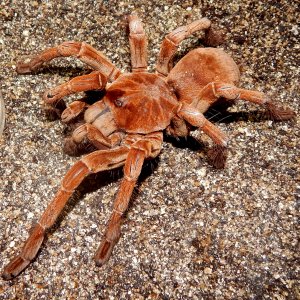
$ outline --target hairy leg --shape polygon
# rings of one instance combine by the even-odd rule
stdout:
[[[4,269],[2,276],[6,281],[16,276],[29,265],[36,255],[43,242],[46,232],[55,222],[57,218],[60,214],[73,192],[87,175],[101,171],[113,169],[118,167],[124,164],[129,150],[127,147],[121,147],[113,150],[103,151],[96,151],[86,156],[76,163],[71,168],[67,173],[62,181],[61,187],[54,198],[47,207],[38,222],[32,230],[20,254],[9,263]]]
[[[44,93],[43,98],[45,105],[45,110],[47,111],[48,115],[52,114],[50,119],[54,119],[60,116],[62,111],[64,111],[66,107],[65,102],[61,99],[68,95],[85,91],[94,90],[101,90],[105,88],[107,81],[106,77],[99,71],[95,71],[89,74],[76,77],[67,82],[48,90]]]
[[[187,121],[191,125],[199,128],[205,132],[213,141],[215,145],[208,153],[209,159],[213,165],[217,168],[224,168],[227,156],[227,143],[228,139],[224,133],[220,129],[205,118],[203,114],[191,105],[183,104],[179,112],[178,111],[178,116],[182,118]]]
[[[188,25],[179,27],[167,35],[164,39],[161,46],[158,58],[156,69],[158,75],[165,77],[167,76],[172,67],[172,59],[176,52],[178,47],[182,41],[197,31],[205,30],[209,36],[208,36],[207,40],[208,42],[213,40],[213,34],[211,30],[209,30],[211,27],[211,22],[206,18],[202,18],[202,19],[195,21]]]
[[[257,91],[242,89],[230,84],[216,82],[216,83],[213,82],[204,87],[198,100],[193,102],[193,106],[194,106],[201,110],[201,106],[209,107],[211,103],[215,102],[218,98],[223,97],[229,100],[245,100],[265,107],[267,114],[272,120],[277,121],[283,121],[288,120],[294,117],[295,113],[291,109],[287,108],[283,108],[278,106],[265,94],[261,92]]]
[[[110,81],[115,80],[121,73],[121,71],[113,65],[105,55],[99,51],[98,51],[89,45],[83,42],[67,41],[55,47],[47,49],[33,57],[29,62],[19,62],[17,65],[17,72],[21,74],[29,73],[35,71],[41,67],[44,63],[50,61],[55,58],[60,57],[68,57],[72,56],[76,57],[94,69],[99,71],[104,74],[106,78]]]
[[[45,92],[43,98],[46,104],[53,105],[65,96],[80,92],[92,90],[101,90],[105,88],[107,81],[106,77],[99,71],[95,71],[89,74],[76,77],[67,82],[53,88]]]
[[[147,71],[147,39],[141,21],[136,14],[132,14],[128,16],[130,33],[129,34],[129,38],[131,57],[132,72],[140,72]]]
[[[162,142],[162,132],[154,133],[147,136],[143,139],[131,145],[131,148],[128,154],[124,168],[124,176],[113,206],[113,211],[108,222],[104,236],[96,253],[95,256],[96,265],[101,266],[108,261],[114,247],[120,237],[122,216],[127,209],[135,185],[142,168],[145,158],[154,157],[158,155],[160,151]]]

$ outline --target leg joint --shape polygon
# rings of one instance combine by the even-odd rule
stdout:
[[[64,42],[56,47],[57,50],[56,50],[59,54],[61,56],[77,56],[81,48],[82,44],[81,42],[69,41],[68,42]]]

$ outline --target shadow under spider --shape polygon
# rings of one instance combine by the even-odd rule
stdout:
[[[168,143],[171,143],[174,147],[182,149],[187,148],[191,150],[192,151],[199,151],[204,149],[205,148],[205,144],[199,140],[198,140],[192,136],[182,137],[175,137],[164,134],[164,141]]]
[[[63,66],[65,67],[59,66],[45,65],[39,69],[30,73],[31,74],[37,75],[42,74],[53,74],[62,76],[71,76],[72,78],[75,77],[88,74],[92,72],[94,70],[81,67]]]
[[[227,124],[240,121],[249,122],[247,121],[254,122],[260,122],[264,121],[268,119],[264,111],[257,110],[253,111],[249,111],[231,112],[227,110],[236,103],[227,100],[223,98],[221,98],[210,107],[204,115],[209,120],[214,123],[223,123]]]

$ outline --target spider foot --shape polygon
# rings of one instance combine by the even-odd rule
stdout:
[[[215,47],[220,45],[224,43],[226,31],[224,30],[219,29],[214,26],[211,26],[206,32],[203,42],[206,46]]]
[[[9,280],[15,277],[16,276],[23,270],[27,267],[30,262],[29,260],[26,260],[19,256],[18,256],[10,262],[4,269],[4,271],[2,274],[2,278],[5,280]]]
[[[114,242],[108,241],[106,239],[102,241],[96,253],[94,258],[96,265],[96,266],[100,267],[108,261],[110,257],[115,244]]]
[[[43,63],[43,61],[35,61],[33,60],[35,59],[31,60],[28,63],[24,62],[17,62],[16,71],[19,74],[28,74],[33,72],[37,70]]]
[[[227,158],[227,148],[223,146],[219,145],[215,145],[214,147],[207,152],[209,162],[216,168],[219,169],[221,169],[225,167],[225,163]]]
[[[296,115],[294,111],[288,108],[277,107],[276,105],[270,102],[267,102],[266,105],[266,114],[267,118],[276,121],[282,121],[289,120],[295,117],[295,115]]]
[[[45,109],[45,114],[46,118],[50,121],[53,121],[59,119],[60,115],[60,111],[57,109],[53,107],[49,106],[48,105]]]

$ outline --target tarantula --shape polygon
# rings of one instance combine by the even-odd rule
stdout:
[[[124,165],[124,175],[102,240],[95,256],[96,265],[100,266],[108,260],[120,236],[121,221],[142,168],[144,161],[158,156],[161,150],[164,130],[170,135],[177,137],[187,136],[192,129],[199,128],[211,138],[216,145],[208,152],[213,165],[218,168],[223,167],[226,157],[227,136],[202,115],[210,106],[222,98],[230,103],[237,99],[242,99],[264,106],[274,120],[289,120],[295,115],[292,110],[277,107],[266,95],[260,92],[237,88],[240,76],[238,68],[232,58],[220,49],[214,48],[199,48],[189,52],[173,68],[172,59],[181,41],[197,31],[201,30],[205,31],[205,40],[208,45],[216,45],[220,40],[220,34],[212,28],[210,21],[205,17],[188,25],[177,28],[166,36],[161,45],[155,74],[147,73],[147,41],[140,18],[134,13],[129,16],[129,38],[131,57],[132,73],[123,73],[100,52],[83,42],[65,42],[56,47],[45,50],[26,63],[18,63],[17,72],[23,74],[35,71],[46,62],[58,57],[74,56],[94,69],[92,73],[75,78],[46,92],[43,97],[49,113],[61,115],[62,122],[69,122],[84,112],[84,124],[78,127],[64,145],[67,152],[75,153],[82,143],[89,141],[97,150],[85,156],[75,163],[66,174],[56,195],[32,230],[20,254],[6,266],[2,276],[7,280],[16,276],[29,265],[36,255],[44,239],[45,233],[54,223],[74,191],[86,176],[92,173],[113,169]],[[75,101],[65,108],[62,98],[67,95],[84,91],[105,89],[105,94],[102,99],[89,106],[84,100]]]

